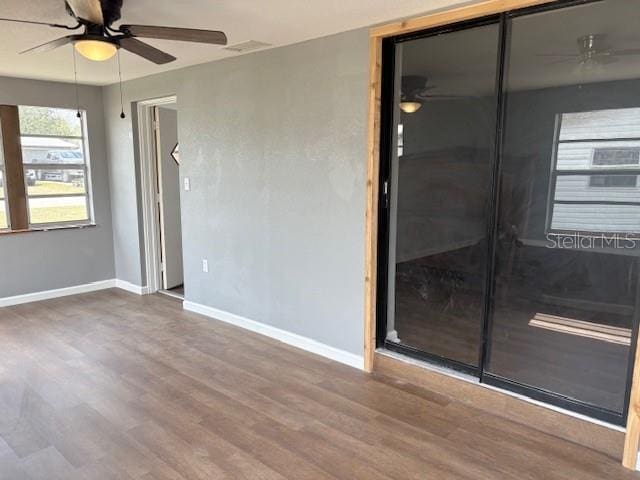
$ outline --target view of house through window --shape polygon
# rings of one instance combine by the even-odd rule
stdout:
[[[640,108],[625,108],[562,114],[558,120],[559,130],[551,182],[552,194],[550,198],[549,217],[551,230],[589,232],[640,233],[640,184],[638,180],[640,173]]]
[[[27,190],[29,219],[29,225],[76,224],[89,222],[91,218],[88,179],[88,160],[85,149],[86,131],[82,117],[78,118],[75,110],[41,107],[19,106],[22,155],[25,181]]]

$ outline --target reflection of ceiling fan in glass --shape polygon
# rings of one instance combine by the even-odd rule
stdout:
[[[556,54],[541,54],[537,56],[554,58],[558,59],[549,63],[571,63],[576,62],[582,65],[597,64],[602,65],[612,63],[618,60],[618,57],[640,55],[640,48],[626,49],[614,49],[606,41],[608,35],[602,34],[589,34],[577,38],[578,49],[578,53]]]
[[[432,85],[428,85],[428,78],[417,75],[407,75],[402,77],[400,108],[404,113],[413,113],[420,109],[425,101],[433,99],[443,99],[466,98],[462,96],[450,95],[431,95],[428,92],[438,87]]]

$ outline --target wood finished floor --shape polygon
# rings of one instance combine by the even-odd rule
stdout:
[[[311,480],[334,479],[545,479],[638,479],[637,474],[624,470],[617,460],[499,417],[495,417],[435,393],[367,374],[222,323],[182,311],[180,302],[162,295],[140,297],[116,289],[0,309],[0,479],[92,480],[279,479]]]

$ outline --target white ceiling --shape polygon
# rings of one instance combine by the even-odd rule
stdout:
[[[276,47],[415,15],[461,3],[473,3],[466,0],[221,0],[191,0],[187,1],[151,0],[123,0],[122,21],[128,23],[214,29],[226,31],[231,45],[250,40],[266,42]],[[0,76],[9,76],[73,82],[72,46],[68,46],[46,53],[20,55],[16,52],[67,35],[66,31],[43,26],[27,25],[0,22]],[[161,67],[127,52],[122,53],[123,79],[131,79],[236,55],[217,46],[149,39],[149,43],[177,57],[177,61]],[[73,19],[66,14],[63,0],[0,0],[0,17],[73,24]],[[115,83],[118,77],[115,58],[102,64],[78,58],[79,83],[99,85]]]

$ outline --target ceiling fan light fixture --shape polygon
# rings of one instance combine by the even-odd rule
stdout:
[[[403,112],[408,114],[417,112],[422,106],[422,103],[417,101],[403,101],[401,102],[400,103],[400,108]]]
[[[74,42],[74,47],[79,54],[88,59],[94,61],[105,61],[113,57],[117,51],[117,46],[113,43],[107,41],[88,39],[80,40]]]

